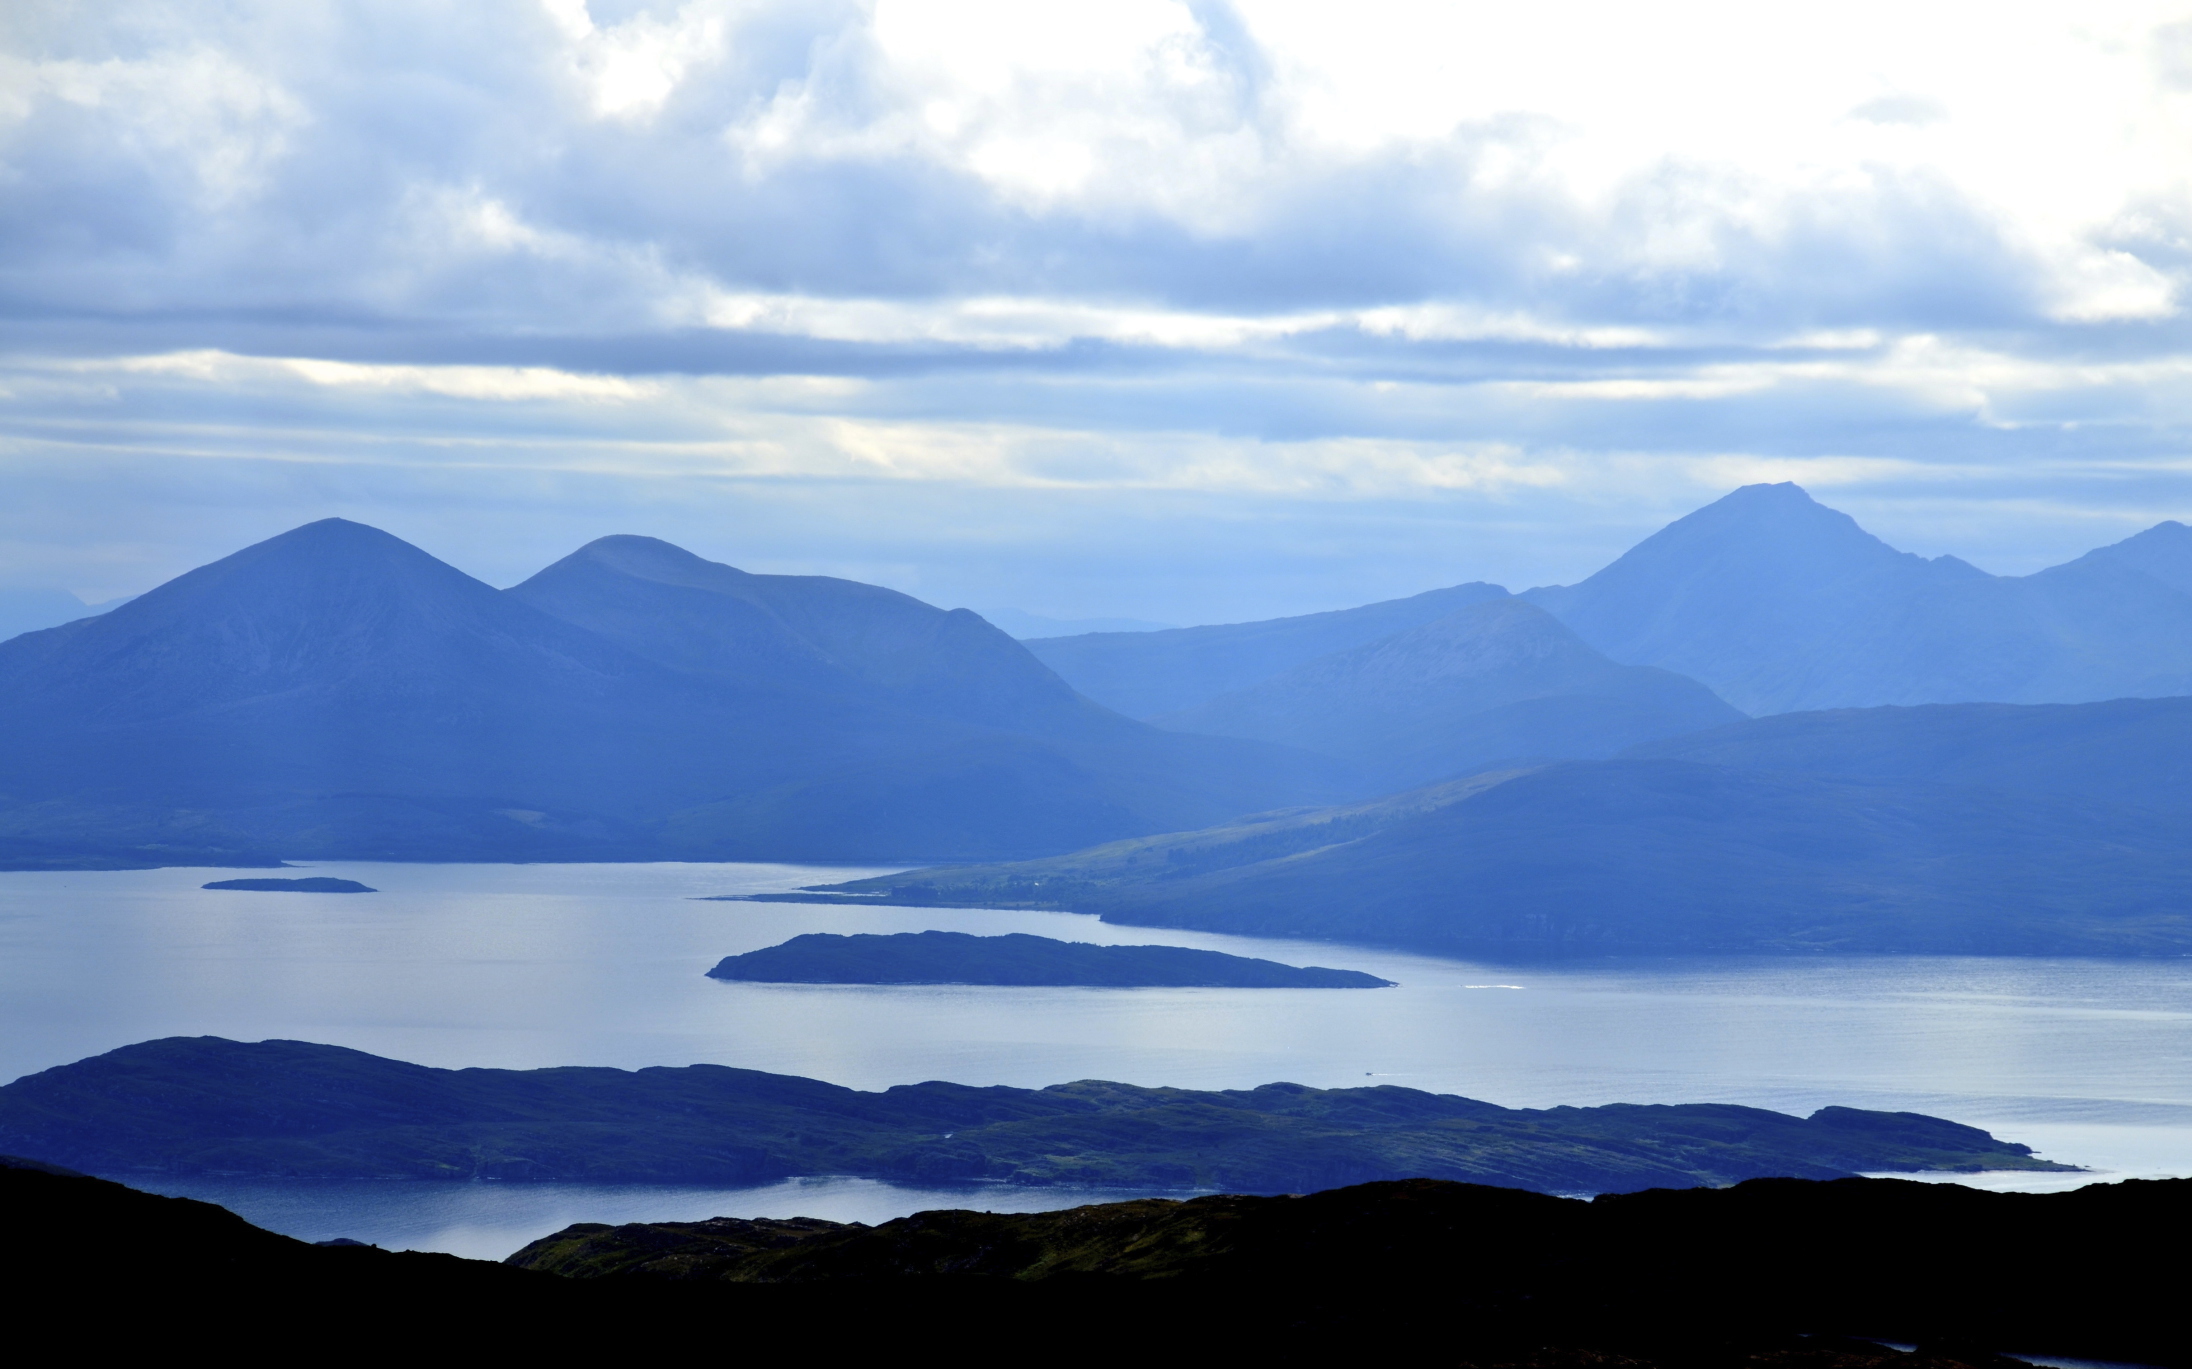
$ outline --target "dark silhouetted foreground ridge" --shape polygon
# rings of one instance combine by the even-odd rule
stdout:
[[[0,1159],[0,1196],[19,1236],[0,1260],[16,1303],[59,1325],[97,1326],[101,1346],[150,1349],[205,1342],[283,1354],[339,1333],[343,1349],[414,1354],[420,1344],[492,1353],[613,1354],[718,1354],[729,1336],[744,1355],[908,1358],[940,1344],[969,1364],[1020,1362],[1032,1344],[1060,1364],[1338,1361],[1374,1345],[1435,1345],[1448,1362],[1493,1369],[2013,1369],[2002,1350],[2173,1365],[2189,1363],[2178,1299],[2188,1271],[2182,1243],[2150,1239],[2192,1219],[2192,1181],[2136,1182],[2037,1196],[1882,1180],[1758,1180],[1725,1190],[1657,1191],[1585,1202],[1505,1189],[1422,1180],[1336,1189],[1305,1196],[1144,1200],[1025,1215],[933,1210],[871,1228],[797,1218],[571,1226],[496,1264],[354,1246],[315,1247],[255,1228],[220,1208]],[[1911,1355],[1859,1336],[1919,1343]]]

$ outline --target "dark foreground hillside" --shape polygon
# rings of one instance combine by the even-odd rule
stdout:
[[[2189,1360],[2176,1300],[2187,1272],[2182,1244],[2145,1239],[2192,1218],[2192,1182],[2128,1183],[2050,1195],[2005,1195],[1890,1181],[1758,1181],[1728,1190],[1658,1191],[1590,1202],[1431,1180],[1372,1185],[1294,1197],[1140,1201],[1026,1216],[931,1211],[874,1228],[791,1221],[571,1227],[499,1265],[442,1256],[306,1245],[250,1226],[220,1208],[0,1159],[0,1202],[13,1234],[0,1263],[14,1305],[55,1336],[96,1340],[101,1349],[201,1347],[320,1360],[374,1353],[616,1353],[621,1360],[695,1352],[840,1361],[850,1356],[991,1363],[1186,1363],[1250,1357],[1281,1362],[1402,1355],[1485,1369],[2007,1369],[2001,1350],[2182,1365]],[[1918,1343],[1914,1355],[1858,1336]]]
[[[1420,1175],[1567,1192],[1726,1183],[1767,1174],[1817,1178],[1886,1171],[2064,1168],[1978,1129],[1923,1115],[1828,1107],[1807,1118],[1733,1105],[1633,1106],[1523,1110],[1396,1087],[1326,1090],[1277,1083],[1249,1090],[1199,1091],[1086,1081],[1040,1089],[980,1088],[934,1081],[868,1093],[806,1078],[703,1065],[681,1068],[433,1069],[321,1044],[169,1037],[20,1078],[0,1089],[0,1149],[117,1177],[149,1173],[316,1177],[756,1183],[807,1175],[1277,1193]]]

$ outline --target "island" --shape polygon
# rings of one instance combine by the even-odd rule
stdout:
[[[419,1179],[752,1185],[811,1175],[913,1182],[1299,1193],[1341,1184],[1425,1177],[1574,1194],[1729,1184],[1766,1175],[1826,1180],[1882,1172],[2070,1169],[1978,1128],[1920,1114],[1825,1107],[1804,1118],[1732,1103],[1523,1108],[1387,1085],[1327,1089],[1280,1081],[1248,1089],[1198,1090],[1085,1080],[1037,1089],[930,1081],[865,1092],[813,1079],[707,1064],[675,1068],[434,1069],[321,1043],[178,1037],[139,1043],[0,1085],[0,1150],[87,1172],[333,1179]]]
[[[374,888],[352,880],[328,877],[306,877],[302,878],[243,878],[212,882],[202,885],[207,890],[324,893],[339,893],[346,894],[379,892]]]
[[[1394,982],[1357,971],[1292,965],[1206,950],[1160,945],[1123,946],[1068,942],[1022,933],[987,936],[932,930],[915,933],[838,935],[826,933],[803,934],[775,946],[725,958],[706,974],[721,980],[810,984],[1140,987],[1323,988],[1391,988]]]

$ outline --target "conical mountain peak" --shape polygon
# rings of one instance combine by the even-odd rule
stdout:
[[[451,614],[495,613],[495,590],[386,531],[345,519],[331,518],[305,524],[187,572],[99,618],[85,620],[81,632],[107,637],[165,624],[227,622],[230,630],[311,632],[343,622],[353,636],[359,621],[383,621],[422,614],[431,619]]]

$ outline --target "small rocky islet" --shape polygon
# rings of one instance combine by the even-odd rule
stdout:
[[[274,878],[253,877],[210,882],[200,886],[206,890],[271,892],[328,893],[350,894],[379,892],[374,888],[352,880],[328,877]]]

